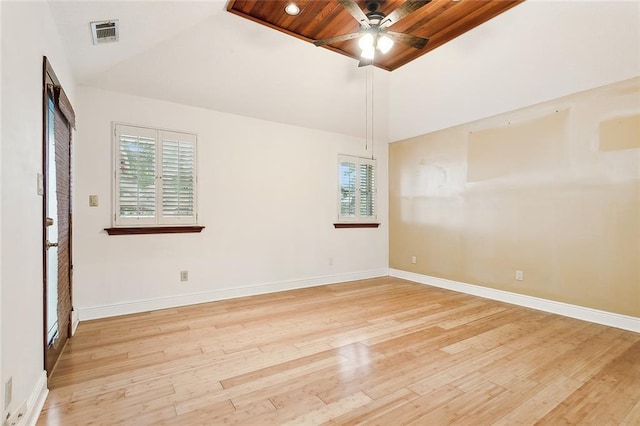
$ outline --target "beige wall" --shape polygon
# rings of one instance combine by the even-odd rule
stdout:
[[[390,144],[390,230],[390,267],[396,269],[519,293],[632,316],[640,317],[640,124],[640,77],[565,97],[531,107]],[[524,281],[515,280],[516,269],[524,271]]]

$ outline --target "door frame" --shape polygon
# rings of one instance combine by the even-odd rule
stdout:
[[[48,338],[47,315],[48,308],[47,303],[47,250],[46,246],[47,238],[47,207],[48,199],[47,194],[48,174],[47,153],[49,141],[49,91],[48,86],[53,85],[57,92],[63,95],[54,95],[54,102],[57,108],[62,107],[60,100],[61,96],[67,104],[63,113],[68,118],[67,114],[72,115],[69,121],[69,195],[68,239],[69,273],[68,281],[71,312],[73,312],[72,273],[73,269],[72,244],[72,208],[71,185],[71,151],[72,133],[71,129],[75,127],[75,116],[59,80],[46,56],[43,56],[43,65],[42,106],[42,181],[38,183],[42,190],[42,242],[43,300],[43,327],[42,331],[43,347],[43,363],[49,379],[56,363],[49,363],[48,349],[49,345]],[[70,339],[72,332],[72,314],[70,313],[67,329],[67,335]],[[66,339],[56,351],[58,353],[56,361],[62,352],[66,343]],[[51,161],[55,161],[55,149],[52,156]]]

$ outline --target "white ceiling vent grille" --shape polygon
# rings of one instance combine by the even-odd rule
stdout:
[[[107,21],[101,21],[91,22],[91,26],[93,41],[93,45],[108,43],[117,42],[119,38],[119,20],[109,20]]]

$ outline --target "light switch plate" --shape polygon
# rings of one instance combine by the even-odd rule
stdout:
[[[4,405],[5,410],[8,408],[12,401],[12,377],[10,377],[5,383]]]
[[[92,207],[97,207],[99,203],[98,200],[98,195],[89,195],[89,206]]]

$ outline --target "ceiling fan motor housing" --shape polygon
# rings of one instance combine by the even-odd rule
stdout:
[[[370,11],[366,15],[369,21],[372,26],[379,26],[382,22],[386,15],[378,11],[378,6],[379,8],[380,1],[369,1],[366,5],[368,11]]]
[[[381,0],[370,0],[372,1],[368,1],[366,5],[367,9],[369,12],[373,12],[377,11],[378,8],[380,3],[383,1]]]

